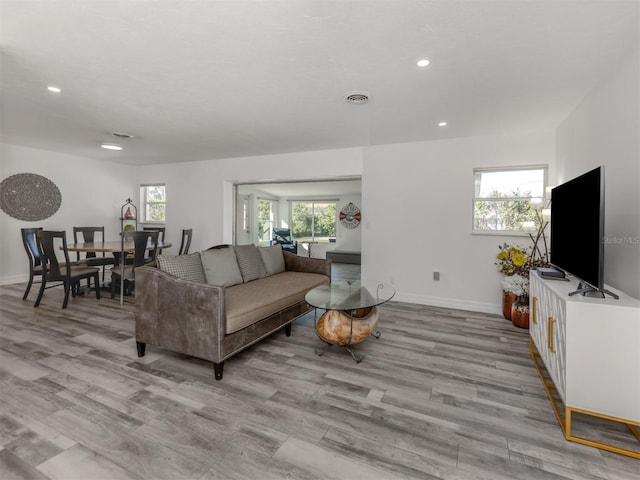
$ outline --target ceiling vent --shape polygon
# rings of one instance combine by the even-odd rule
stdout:
[[[359,105],[364,104],[368,102],[370,97],[368,92],[360,91],[348,92],[350,93],[345,94],[344,99],[346,103]]]
[[[133,138],[133,135],[127,134],[128,133],[117,132],[113,132],[111,135],[118,138],[124,139],[128,139]]]

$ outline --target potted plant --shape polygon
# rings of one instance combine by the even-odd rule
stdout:
[[[528,249],[505,243],[499,246],[499,251],[496,257],[498,269],[505,277],[502,283],[503,293],[503,315],[507,320],[511,320],[511,316],[512,306],[520,295],[528,294],[528,270],[527,265],[529,257]],[[527,290],[523,290],[525,277]]]
[[[549,252],[545,231],[549,223],[549,208],[543,208],[543,201],[539,198],[533,198],[530,203],[534,220],[522,223],[522,230],[527,233],[532,242],[532,247],[522,247],[510,245],[505,243],[499,247],[496,264],[500,272],[504,274],[505,278],[502,283],[503,295],[503,315],[517,326],[521,328],[528,328],[529,318],[529,271],[536,268],[549,266]]]
[[[515,326],[521,328],[529,328],[529,277],[517,273],[511,276],[507,276],[503,282],[503,290],[509,292],[513,293],[516,297],[515,301],[512,302],[510,314],[510,319]]]

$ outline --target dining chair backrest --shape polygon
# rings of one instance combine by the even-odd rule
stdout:
[[[188,254],[191,242],[193,230],[191,229],[183,229],[182,232],[181,243],[178,255],[184,255]]]
[[[147,231],[143,230],[144,231],[128,231],[122,232],[125,242],[131,239],[134,243],[134,255],[133,264],[134,268],[146,264],[145,255],[148,244],[153,245],[153,248],[149,249],[150,257],[154,258],[157,251],[157,247],[159,234],[158,230],[151,230]]]
[[[166,227],[143,227],[143,231],[155,231],[159,232],[158,241],[163,242],[164,242],[165,236]]]
[[[23,296],[23,300],[26,300],[33,284],[34,278],[36,276],[41,276],[43,272],[37,241],[37,232],[43,230],[42,226],[34,228],[21,228],[21,235],[24,248],[27,254],[29,263],[29,279]]]
[[[47,265],[46,273],[47,279],[51,281],[63,280],[69,276],[71,269],[66,237],[66,231],[57,231],[39,230],[37,234],[39,253],[43,264]],[[62,251],[64,258],[64,262],[58,258],[58,251],[59,253],[62,246]]]
[[[104,241],[104,226],[102,227],[73,227],[73,233],[74,243],[78,243],[82,242],[87,243],[92,243],[96,241],[96,233],[100,233],[100,237],[99,241]],[[91,258],[96,257],[96,252],[86,252],[86,258]],[[80,260],[80,254],[81,253],[77,252],[77,260]],[[83,235],[82,236],[82,240],[79,239],[79,234]]]
[[[37,266],[41,265],[40,253],[39,252],[37,238],[37,232],[43,230],[42,226],[35,228],[22,228],[21,230],[23,245],[28,256],[30,264],[30,269]]]
[[[79,288],[80,280],[85,279],[89,282],[93,277],[96,296],[100,300],[99,279],[99,268],[77,265],[70,262],[66,235],[66,231],[57,231],[39,230],[37,234],[39,252],[43,266],[42,283],[34,307],[38,307],[43,297],[44,290],[58,285],[46,286],[48,281],[61,282],[59,285],[63,285],[65,293],[62,308],[66,308],[70,292],[75,297]],[[59,258],[61,251],[63,259]]]
[[[143,231],[148,231],[150,232],[154,231],[158,232],[158,242],[164,242],[165,236],[166,227],[143,227]],[[157,254],[162,254],[162,248],[156,250],[148,252],[147,259],[149,261],[155,260]]]

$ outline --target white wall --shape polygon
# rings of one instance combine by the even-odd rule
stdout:
[[[362,275],[396,285],[396,300],[496,313],[501,311],[500,283],[502,278],[494,264],[499,244],[508,241],[527,245],[528,239],[520,237],[508,237],[472,234],[473,168],[480,167],[551,164],[554,157],[554,134],[550,132],[538,132],[524,135],[479,137],[369,147],[365,149],[362,183],[363,224],[362,239]],[[433,271],[440,271],[440,281],[433,281]]]
[[[336,230],[336,240],[335,249],[346,251],[352,251],[361,252],[361,243],[362,223],[355,228],[350,229],[343,226],[338,219]],[[338,214],[342,208],[350,203],[352,203],[361,210],[361,218],[365,218],[362,205],[362,195],[353,195],[351,196],[341,196],[337,205]],[[330,248],[327,250],[331,250],[334,248]]]
[[[500,309],[500,275],[496,272],[494,261],[498,245],[507,239],[503,237],[471,235],[471,205],[474,167],[550,163],[553,159],[554,135],[548,132],[516,136],[482,137],[391,145],[376,147],[322,151],[139,167],[122,174],[121,166],[7,146],[9,162],[3,157],[3,178],[14,171],[31,171],[47,176],[57,183],[63,192],[63,209],[44,226],[70,229],[74,224],[103,221],[108,231],[118,232],[119,205],[128,196],[136,198],[139,182],[165,182],[167,187],[167,240],[177,242],[181,228],[194,228],[191,252],[222,243],[231,243],[234,219],[233,183],[262,181],[270,179],[287,180],[362,176],[363,197],[356,199],[342,198],[341,202],[353,201],[362,211],[362,225],[349,233],[362,238],[363,275],[395,284],[399,300],[498,313]],[[13,240],[9,249],[3,249],[2,281],[24,281],[27,261],[17,232],[21,226],[2,213],[2,232]],[[441,271],[441,281],[431,281],[433,270]],[[341,243],[341,248],[357,250],[356,243]],[[177,246],[166,252],[176,253]]]
[[[558,128],[557,137],[557,182],[561,183],[601,165],[605,165],[605,237],[622,243],[605,243],[605,283],[636,298],[640,298],[640,83],[639,48],[636,44],[634,49],[622,59],[618,67],[591,92]]]
[[[107,240],[118,240],[120,208],[127,198],[137,199],[138,191],[135,169],[86,158],[63,155],[46,151],[4,144],[0,144],[0,178],[4,179],[9,176],[19,173],[32,173],[44,176],[55,183],[61,192],[62,200],[59,210],[52,216],[44,220],[35,222],[22,221],[12,218],[4,212],[0,213],[0,284],[26,282],[28,278],[28,261],[22,245],[20,229],[40,226],[52,230],[67,230],[67,241],[73,243],[73,226],[104,226]]]
[[[238,183],[249,183],[270,180],[308,180],[323,178],[358,176],[362,170],[362,149],[356,148],[249,157],[175,164],[140,167],[140,179],[145,182],[160,181],[167,182],[167,232],[178,231],[182,228],[194,228],[191,251],[208,248],[217,244],[233,242],[234,205],[233,184]]]

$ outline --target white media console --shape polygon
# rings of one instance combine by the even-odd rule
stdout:
[[[561,427],[567,439],[640,459],[640,450],[632,450],[573,435],[572,430],[572,413],[588,415],[626,424],[640,443],[640,408],[640,301],[613,289],[621,298],[594,298],[568,294],[578,288],[577,282],[542,279],[537,272],[531,271],[530,279],[530,351]],[[552,390],[556,391],[565,407],[563,413]],[[541,360],[551,381],[547,380],[539,360]]]

